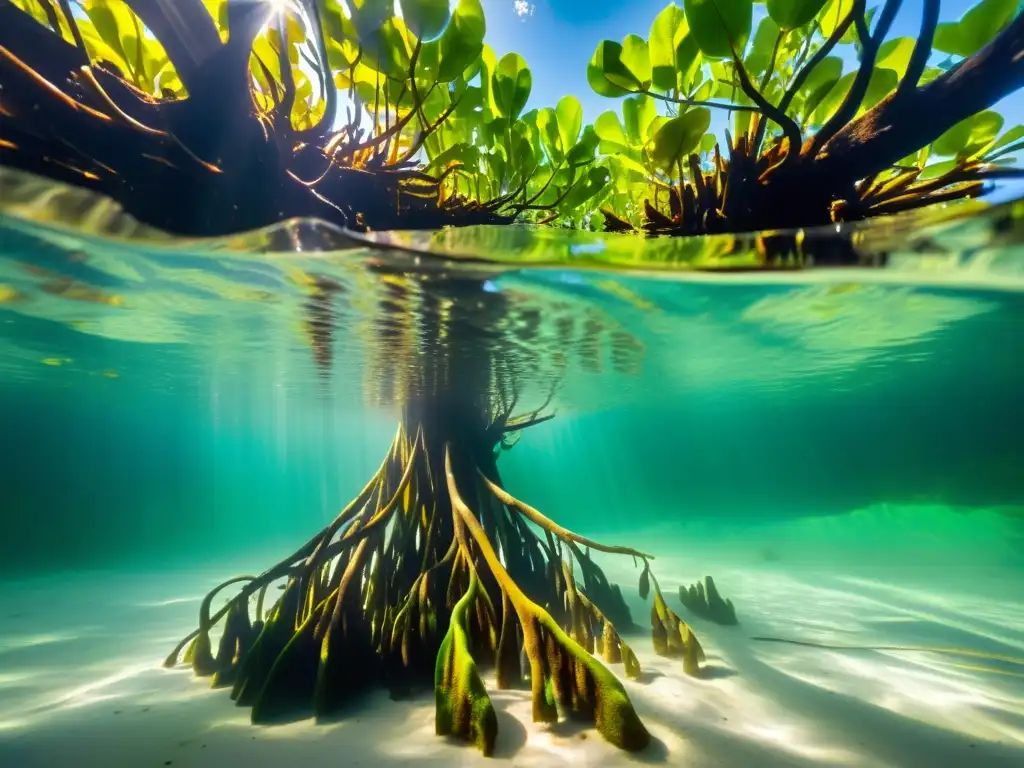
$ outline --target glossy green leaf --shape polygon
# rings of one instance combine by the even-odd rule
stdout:
[[[701,140],[710,125],[710,110],[706,108],[694,108],[679,116],[664,122],[653,136],[653,144],[650,156],[656,165],[671,174],[681,159],[698,148]]]
[[[919,177],[919,181],[925,181],[937,178],[946,174],[956,169],[958,162],[954,160],[950,160],[932,164],[925,167]]]
[[[966,119],[955,125],[939,137],[931,146],[932,151],[939,156],[952,156],[961,154],[970,155],[982,149],[996,138],[1003,126],[1005,120],[999,113],[989,110],[977,114]]]
[[[84,6],[84,10],[88,18],[93,24],[101,39],[120,57],[121,61],[112,62],[123,67],[127,59],[121,40],[122,31],[118,16],[114,11],[120,10],[117,5],[106,0],[90,0]],[[124,25],[124,32],[128,32],[128,25]]]
[[[614,97],[647,90],[651,85],[652,72],[650,56],[646,41],[635,35],[628,35],[621,44],[610,41],[604,41],[598,45],[594,55],[588,65],[587,73],[588,81],[595,92],[603,96]]]
[[[567,95],[558,102],[555,111],[557,118],[558,129],[562,145],[567,150],[576,144],[582,130],[583,110],[579,99],[571,95]]]
[[[359,35],[362,46],[362,61],[374,69],[397,79],[405,80],[408,76],[411,63],[411,54],[415,44],[415,40],[401,18],[393,17],[388,19],[374,31]]]
[[[703,59],[694,37],[687,31],[678,41],[675,54],[677,75],[677,87],[684,93],[690,93],[696,77],[700,76]]]
[[[780,26],[770,17],[765,17],[759,23],[753,37],[750,50],[751,54],[758,54],[763,56],[766,60],[770,59],[771,54],[780,33]]]
[[[1016,143],[1024,139],[1024,125],[1017,125],[1007,131],[995,141],[989,150],[989,154],[995,154],[1007,147]]]
[[[439,64],[437,77],[440,82],[447,82],[453,80],[475,63],[482,51],[486,28],[484,13],[479,0],[460,0],[452,13],[450,22],[439,40]]]
[[[627,154],[616,154],[610,158],[613,162],[621,167],[623,174],[627,171],[641,178],[645,178],[649,175],[647,169],[639,162]]]
[[[600,140],[592,126],[586,126],[580,139],[576,144],[567,154],[566,159],[570,166],[577,166],[593,160]]]
[[[741,55],[751,31],[753,5],[751,0],[684,0],[684,8],[691,32],[701,52],[706,56],[714,58],[724,58],[731,57],[733,49]]]
[[[639,89],[645,91],[650,88],[652,81],[652,67],[647,42],[642,38],[636,35],[627,35],[622,44],[621,62],[628,70],[635,81],[639,83]]]
[[[350,0],[347,7],[351,10],[350,21],[358,39],[364,43],[388,21],[395,16],[394,0]]]
[[[640,84],[622,63],[621,59],[622,51],[621,44],[608,40],[600,42],[595,53],[588,64],[587,73],[588,82],[593,90],[600,95],[613,98],[625,95],[640,90]]]
[[[876,66],[889,69],[895,71],[901,80],[905,75],[916,43],[915,38],[905,37],[887,40],[879,48],[876,59]]]
[[[782,29],[792,30],[800,27],[812,21],[825,4],[826,0],[766,0],[766,6],[768,14]]]
[[[960,27],[958,22],[943,22],[938,25],[934,34],[933,43],[933,48],[940,52],[960,55],[959,51],[967,47],[962,42],[960,38]]]
[[[451,13],[449,0],[401,0],[402,16],[411,33],[422,41],[429,41],[434,39],[442,33],[448,23]]]
[[[562,143],[558,127],[557,116],[554,109],[548,107],[540,110],[537,116],[537,124],[542,144],[553,165],[557,165],[563,160],[566,150]]]
[[[896,89],[900,78],[892,69],[876,68],[872,75],[864,98],[856,114],[862,114],[872,108]]]
[[[606,141],[625,146],[629,143],[618,116],[614,111],[610,110],[601,114],[594,123],[594,130],[602,141]]]
[[[996,36],[1016,15],[1019,5],[1019,0],[983,0],[965,13],[958,22],[940,24],[936,30],[933,46],[936,50],[961,56],[969,56],[979,50]]]
[[[820,89],[822,85],[828,82],[834,83],[842,77],[843,65],[842,59],[837,56],[828,56],[818,63],[808,75],[802,87],[802,92],[809,95]]]
[[[831,37],[834,32],[854,8],[855,0],[828,0],[817,15],[822,34],[827,38]],[[854,25],[850,24],[850,29],[853,29]]]
[[[578,182],[566,196],[559,207],[560,212],[567,213],[572,211],[601,193],[611,183],[611,175],[607,168],[594,167],[590,168],[582,180]]]
[[[494,74],[497,68],[497,57],[490,45],[484,44],[480,56],[480,79],[482,94],[483,116],[485,122],[489,122],[499,115],[494,100],[493,85]]]
[[[492,79],[492,89],[495,106],[501,116],[514,120],[524,109],[532,89],[532,75],[523,57],[515,53],[508,53],[499,61]]]
[[[638,146],[646,143],[650,136],[650,126],[657,116],[657,108],[653,99],[645,94],[624,99],[622,106],[625,131],[630,144],[634,146]]]
[[[811,117],[812,124],[822,124],[837,111],[844,102],[858,72],[854,71],[846,74],[837,81],[816,107]],[[896,88],[899,79],[893,70],[885,69],[876,69],[872,74],[863,99],[856,114],[861,114],[875,105]]]
[[[682,9],[671,3],[659,13],[652,24],[649,37],[649,55],[652,83],[655,88],[667,92],[677,87],[677,45],[689,30]]]

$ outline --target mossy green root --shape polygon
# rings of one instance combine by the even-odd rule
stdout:
[[[437,735],[454,735],[473,742],[485,756],[492,756],[497,732],[497,718],[469,649],[466,621],[467,612],[477,598],[478,580],[475,571],[471,571],[469,588],[453,609],[450,626],[439,650],[435,669],[436,731]]]

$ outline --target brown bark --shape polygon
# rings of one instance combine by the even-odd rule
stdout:
[[[223,46],[216,25],[201,0],[128,0],[128,5],[140,18],[162,44],[184,85],[190,92],[199,85],[199,73],[205,63]]]
[[[953,69],[923,86],[892,94],[862,116],[849,123],[824,145],[814,161],[817,171],[824,177],[848,184],[884,170],[921,148],[931,143],[960,121],[988,108],[1004,97],[1024,86],[1024,13],[1015,19],[985,47]]]

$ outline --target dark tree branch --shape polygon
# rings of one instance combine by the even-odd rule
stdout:
[[[275,115],[275,130],[288,142],[292,132],[291,115],[296,99],[297,91],[296,82],[290,59],[290,46],[285,12],[276,13],[275,27],[278,33],[279,42],[278,63],[284,94]]]
[[[768,101],[752,83],[734,47],[733,57],[736,73],[739,78],[741,87],[746,95],[758,106],[763,114],[762,123],[766,119],[770,119],[779,124],[789,141],[789,148],[787,156],[783,162],[788,162],[792,159],[796,159],[799,154],[802,143],[802,133],[796,122],[782,111]]]
[[[1024,86],[1024,14],[1020,14],[986,46],[951,70],[913,91],[892,94],[866,113],[842,128],[821,148],[815,163],[823,178],[857,180],[891,167],[901,159],[934,141],[955,124],[990,107],[1004,97]]]
[[[833,33],[796,75],[779,104],[779,110],[786,111],[812,72],[831,52],[840,41],[852,23],[858,11],[856,5],[847,16],[842,20]]]
[[[312,139],[321,139],[328,134],[334,123],[337,107],[338,90],[331,73],[320,8],[323,0],[314,0],[305,3],[310,15],[317,52],[320,62],[318,67],[325,101],[325,111],[320,120],[308,130],[299,133],[297,137],[300,141],[308,141]]]
[[[191,94],[199,85],[199,73],[202,65],[223,46],[215,23],[201,0],[127,0],[129,7],[136,13],[162,44],[185,87]]]
[[[63,35],[57,11],[49,0],[42,0],[41,5],[47,18],[47,21],[53,32],[59,36]]]
[[[83,63],[87,63],[87,49],[76,21],[73,15],[69,0],[60,0],[60,6],[68,26],[71,31],[77,47],[80,52],[83,59]]]
[[[519,422],[513,422],[503,427],[502,432],[506,434],[527,429],[545,422],[552,420],[556,414],[552,413],[543,416],[539,416],[534,418]]]
[[[854,119],[866,94],[874,72],[878,49],[885,37],[901,5],[901,0],[887,0],[873,35],[869,35],[864,9],[865,5],[864,0],[857,0],[857,7],[861,10],[854,18],[862,44],[862,57],[859,69],[849,92],[838,110],[812,138],[807,155],[811,157],[844,126]]]
[[[897,89],[897,93],[906,93],[916,88],[927,64],[928,59],[932,51],[934,36],[939,20],[941,0],[924,0],[923,14],[920,32],[910,59],[907,70]]]
[[[728,103],[675,97],[648,91],[634,91],[633,95],[646,95],[664,102],[689,106],[700,106],[734,112],[751,112],[758,113],[762,110],[755,106],[728,104]]]

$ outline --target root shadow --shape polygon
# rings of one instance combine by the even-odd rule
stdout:
[[[512,758],[526,746],[528,734],[525,726],[518,718],[505,710],[496,707],[496,716],[498,724],[498,735],[495,743],[494,758]]]
[[[729,667],[718,665],[707,665],[701,668],[698,679],[711,681],[712,680],[728,679],[738,674],[735,670]]]

